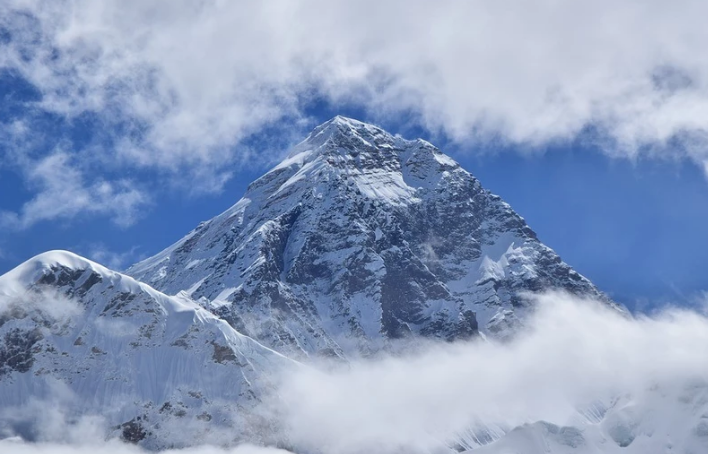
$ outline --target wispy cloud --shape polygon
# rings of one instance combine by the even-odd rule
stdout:
[[[20,212],[0,211],[0,223],[4,228],[23,229],[41,221],[67,219],[83,214],[101,214],[109,216],[118,226],[130,226],[137,218],[139,210],[148,202],[147,197],[125,180],[107,181],[99,178],[88,184],[85,177],[76,166],[71,165],[71,155],[65,152],[56,152],[37,161],[25,162],[24,167],[27,180],[36,190],[35,196],[21,207]]]
[[[122,270],[127,266],[146,257],[138,253],[138,247],[133,247],[125,251],[114,251],[108,248],[105,244],[99,243],[95,243],[83,248],[82,246],[76,249],[82,251],[82,255],[113,270]]]

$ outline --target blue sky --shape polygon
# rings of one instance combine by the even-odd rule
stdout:
[[[294,1],[267,8],[260,3],[177,2],[167,7],[148,1],[98,3],[81,0],[12,2],[0,5],[0,273],[45,249],[70,249],[111,266],[121,267],[160,250],[239,199],[248,183],[272,165],[314,126],[338,113],[374,123],[406,137],[424,137],[444,149],[525,217],[543,241],[610,295],[632,307],[647,308],[668,301],[695,302],[708,287],[708,234],[708,60],[704,55],[708,34],[701,18],[708,15],[706,2],[685,2],[678,8],[660,2],[632,0],[619,6],[609,0],[565,3],[537,0],[531,10],[522,0],[510,5],[455,2],[435,7],[392,0],[354,6],[318,1]]]

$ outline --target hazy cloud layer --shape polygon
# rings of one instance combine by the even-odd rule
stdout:
[[[678,452],[700,452],[708,443],[708,318],[694,311],[667,311],[652,317],[630,318],[592,302],[574,299],[562,294],[550,294],[538,297],[538,310],[529,322],[527,331],[510,343],[479,342],[433,345],[406,356],[356,361],[344,367],[303,368],[284,376],[276,398],[264,401],[263,414],[277,415],[283,434],[267,434],[303,451],[342,454],[366,452],[441,452],[472,429],[494,430],[498,436],[516,427],[521,428],[499,442],[500,449],[530,431],[538,436],[552,437],[553,433],[532,432],[548,426],[524,425],[541,421],[560,426],[575,426],[574,444],[582,437],[585,448],[578,451],[563,445],[552,453],[643,453],[662,448],[665,440]],[[20,446],[22,453],[61,453],[95,449],[101,437],[100,419],[86,417],[69,425],[56,422],[64,420],[61,404],[66,393],[59,386],[56,400],[26,409],[41,412],[44,431],[37,439],[61,444],[9,445],[10,441],[0,442],[0,446]],[[103,452],[130,453],[139,451],[113,442],[101,447]],[[184,452],[223,452],[212,448],[196,448]],[[252,452],[250,447],[234,452]]]
[[[4,452],[16,454],[94,454],[98,452],[109,454],[144,454],[148,452],[133,446],[118,442],[75,444],[50,444],[46,443],[34,444],[26,444],[19,441],[0,441],[0,449]],[[167,454],[268,454],[288,453],[286,451],[270,448],[265,448],[253,446],[242,446],[230,449],[224,449],[216,447],[205,446],[190,449],[178,450],[168,450],[163,452]]]
[[[317,98],[363,106],[374,119],[406,112],[432,131],[442,131],[456,140],[483,144],[500,141],[534,147],[589,132],[611,156],[634,156],[640,153],[689,158],[707,167],[708,61],[705,57],[707,3],[699,0],[661,1],[554,1],[442,2],[368,1],[346,4],[321,1],[227,2],[87,1],[11,0],[0,5],[0,66],[30,82],[42,95],[25,104],[18,118],[3,126],[6,137],[32,125],[25,116],[40,109],[71,122],[89,115],[102,133],[105,147],[98,144],[75,165],[84,174],[84,189],[98,184],[87,169],[149,168],[166,177],[189,174],[192,191],[218,190],[238,163],[254,155],[239,145],[243,139],[280,119],[295,127],[301,125],[303,104]],[[119,199],[118,208],[94,210],[123,224],[131,222],[145,198],[127,182],[105,180],[107,197]],[[14,222],[21,226],[60,214],[38,215],[44,186],[39,185],[38,201],[29,202]],[[78,211],[68,203],[61,215],[70,216]]]
[[[652,318],[631,319],[587,301],[579,301],[564,295],[550,294],[538,298],[539,309],[529,324],[531,330],[509,344],[483,343],[438,345],[422,354],[353,364],[349,369],[336,372],[307,370],[287,380],[280,394],[293,439],[302,444],[328,452],[353,452],[381,447],[433,450],[444,440],[451,440],[476,423],[511,428],[527,423],[545,421],[562,426],[577,423],[579,410],[595,402],[610,402],[628,394],[637,400],[632,404],[648,413],[665,412],[651,429],[662,435],[679,416],[694,411],[688,404],[669,399],[664,408],[651,408],[654,400],[649,389],[661,389],[656,395],[680,394],[693,387],[704,391],[708,385],[708,358],[704,355],[708,344],[708,320],[702,315],[685,311],[669,311]]]

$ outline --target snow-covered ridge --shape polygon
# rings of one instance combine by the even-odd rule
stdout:
[[[109,276],[118,274],[103,266],[71,252],[63,250],[52,250],[40,254],[24,262],[0,277],[0,283],[6,283],[11,280],[29,285],[37,281],[40,277],[49,272],[55,267],[59,266],[75,270],[85,270],[89,269],[98,273],[104,276]]]
[[[30,286],[35,284],[60,269],[76,272],[84,272],[85,276],[79,279],[79,286],[91,274],[95,274],[101,278],[109,280],[113,285],[117,285],[124,291],[144,291],[158,296],[159,292],[129,276],[116,272],[88,259],[66,250],[52,250],[40,254],[19,265],[0,277],[0,292],[7,290],[11,282],[23,286]],[[55,282],[45,282],[51,284]]]
[[[58,385],[67,400],[62,406],[69,419],[87,415],[100,415],[115,436],[150,447],[193,445],[212,430],[222,430],[223,443],[245,437],[252,438],[252,425],[260,422],[252,419],[251,411],[272,388],[280,372],[297,364],[278,353],[243,335],[183,294],[168,296],[132,278],[66,251],[52,251],[33,258],[0,277],[0,401],[5,409],[22,409],[34,402],[55,398]],[[20,435],[31,438],[34,419],[8,419],[0,415],[0,432],[26,431]]]

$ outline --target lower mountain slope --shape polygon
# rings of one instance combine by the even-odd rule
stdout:
[[[41,435],[41,414],[59,405],[69,421],[87,415],[99,415],[109,429],[106,436],[115,436],[153,448],[199,444],[208,433],[210,443],[231,443],[243,437],[257,442],[261,427],[271,423],[252,412],[263,396],[273,388],[278,372],[284,368],[297,367],[295,363],[236,331],[230,326],[184,296],[167,296],[138,281],[68,252],[54,251],[37,256],[0,277],[0,422],[0,433],[20,435],[29,440]],[[34,407],[40,414],[26,414]],[[61,402],[56,402],[57,395],[63,396]]]

